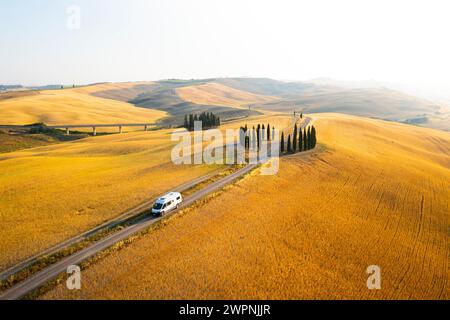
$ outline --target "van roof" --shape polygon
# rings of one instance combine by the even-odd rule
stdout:
[[[181,195],[180,193],[176,192],[171,192],[161,197],[156,201],[159,202],[163,202],[168,199],[176,197]]]

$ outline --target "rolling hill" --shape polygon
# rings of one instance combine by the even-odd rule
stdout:
[[[377,120],[337,114],[316,114],[314,119],[318,132],[319,146],[316,152],[285,157],[281,161],[279,174],[275,176],[261,176],[256,172],[224,190],[205,203],[198,205],[120,250],[112,253],[83,271],[83,291],[68,291],[63,283],[42,297],[49,299],[321,299],[449,299],[449,276],[448,215],[450,211],[450,134],[442,131]],[[366,269],[370,265],[379,265],[382,271],[382,290],[368,290]]]
[[[224,119],[235,118],[265,113],[291,113],[295,110],[307,113],[335,112],[407,123],[436,128],[450,130],[450,113],[449,108],[402,92],[382,87],[344,87],[328,84],[301,82],[289,82],[263,78],[219,78],[213,79],[177,81],[173,80],[160,81],[153,83],[152,87],[142,86],[138,89],[126,88],[94,94],[113,99],[118,95],[120,100],[126,97],[128,102],[140,107],[156,109],[167,112],[170,116],[164,119],[163,124],[181,124],[183,114],[205,111],[216,113]],[[251,110],[246,110],[249,105]]]
[[[263,78],[219,78],[215,79],[185,80],[166,80],[151,82],[103,83],[71,89],[18,92],[0,94],[0,124],[21,124],[37,122],[44,122],[48,124],[74,123],[143,122],[155,121],[164,126],[182,125],[184,115],[191,113],[213,112],[223,120],[252,116],[267,113],[291,113],[295,110],[307,113],[335,112],[407,123],[418,125],[450,130],[450,110],[448,106],[438,105],[423,99],[383,87],[342,87],[325,83],[289,82]]]
[[[182,87],[177,89],[177,92],[181,99],[198,104],[214,105],[221,106],[230,106],[240,108],[244,108],[249,105],[259,103],[267,103],[278,99],[274,97],[259,95],[236,89],[214,82],[200,85]]]
[[[127,97],[129,102],[140,108],[150,108],[166,112],[168,116],[160,120],[159,124],[165,126],[182,125],[185,114],[207,112],[213,112],[223,120],[228,120],[243,117],[262,114],[254,110],[243,109],[232,106],[227,106],[208,104],[208,101],[197,101],[198,103],[184,100],[179,94],[178,90],[181,89],[204,85],[208,80],[179,81],[173,80],[157,81],[151,88],[147,88],[139,92],[129,89],[113,90],[95,93],[97,95],[106,98],[114,99],[118,95]]]
[[[165,112],[161,111],[141,108],[137,108],[129,103],[108,99],[93,96],[92,94],[101,90],[136,86],[133,84],[104,84],[71,89],[55,90],[46,90],[38,92],[30,91],[20,96],[15,96],[4,99],[0,99],[0,124],[22,125],[42,122],[48,125],[75,124],[89,124],[94,123],[98,124],[121,123],[151,123],[166,116]],[[6,93],[3,95],[10,95],[10,93]]]

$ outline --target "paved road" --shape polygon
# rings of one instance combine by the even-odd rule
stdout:
[[[90,246],[65,258],[28,278],[6,291],[0,295],[0,300],[11,300],[18,299],[38,288],[47,282],[55,278],[60,274],[66,272],[68,266],[73,265],[77,265],[87,259],[119,242],[126,239],[140,231],[161,220],[163,218],[154,218],[149,215],[133,224],[94,243]],[[185,198],[185,200],[180,209],[190,206],[191,204],[209,194],[222,188],[226,185],[232,182],[238,178],[254,169],[258,165],[248,165],[221,179],[210,184],[201,190]],[[175,214],[177,210],[166,215],[166,217]]]
[[[52,255],[81,241],[89,238],[105,229],[114,227],[121,224],[130,219],[141,214],[146,210],[150,209],[156,199],[156,198],[145,202],[125,212],[119,216],[83,233],[66,240],[39,253],[5,270],[0,273],[0,281],[3,281],[12,275],[29,266],[46,256]],[[220,169],[192,180],[168,191],[174,191],[182,193],[187,190],[200,183],[207,180],[222,170]]]

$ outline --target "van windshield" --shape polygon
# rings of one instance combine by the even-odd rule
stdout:
[[[160,209],[164,206],[163,205],[162,203],[155,203],[153,207],[153,209],[159,210]]]

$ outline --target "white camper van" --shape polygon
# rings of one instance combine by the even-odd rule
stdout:
[[[161,197],[157,200],[153,206],[151,211],[152,215],[161,216],[175,209],[180,205],[182,201],[182,197],[180,193],[176,192],[171,192]]]

